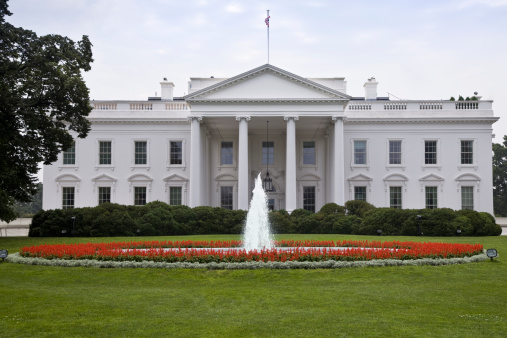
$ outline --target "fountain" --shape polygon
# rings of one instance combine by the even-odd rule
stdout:
[[[245,230],[243,236],[243,247],[247,250],[253,250],[270,249],[274,247],[270,229],[268,214],[267,197],[262,185],[261,173],[260,173],[255,181],[255,185],[252,198],[247,216]]]

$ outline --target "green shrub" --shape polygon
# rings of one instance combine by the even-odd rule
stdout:
[[[156,208],[150,208],[151,210],[143,216],[138,219],[137,223],[139,231],[138,235],[144,235],[142,236],[153,235],[177,235],[181,234],[180,225],[175,221],[171,212],[167,208],[163,207]]]
[[[91,230],[90,231],[90,236],[97,237],[125,236],[134,236],[134,233],[137,229],[137,225],[135,221],[131,218],[127,211],[123,211],[115,210],[112,212],[106,211],[101,214],[93,221]]]
[[[320,213],[328,215],[329,214],[340,214],[344,215],[345,213],[345,207],[339,205],[335,203],[328,203],[324,205],[323,205],[319,212]]]
[[[332,229],[333,233],[340,234],[351,234],[360,226],[362,222],[361,218],[355,215],[348,215],[350,216],[346,216],[338,217],[337,219],[333,225]]]
[[[366,213],[371,210],[375,209],[376,207],[369,203],[365,201],[357,200],[350,200],[345,203],[345,208],[348,216],[349,215],[354,215],[360,218],[363,218]]]

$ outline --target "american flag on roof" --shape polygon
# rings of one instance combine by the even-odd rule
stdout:
[[[266,25],[269,27],[269,22],[270,16],[268,16],[265,20]]]

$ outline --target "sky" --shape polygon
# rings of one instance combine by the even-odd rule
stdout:
[[[493,111],[500,120],[493,125],[494,142],[500,143],[507,132],[507,0],[442,0],[366,1],[316,0],[312,1],[286,0],[267,1],[191,0],[10,0],[8,9],[14,14],[6,19],[15,26],[35,31],[38,35],[59,34],[77,41],[87,34],[93,45],[93,68],[83,76],[90,91],[90,98],[98,100],[146,100],[148,96],[160,95],[160,81],[165,77],[175,84],[175,96],[186,95],[189,77],[232,77],[267,63],[267,43],[266,10],[270,10],[270,64],[303,77],[346,77],[348,95],[364,96],[363,83],[373,75],[378,82],[378,96],[389,96],[393,99],[436,100],[472,96],[476,92],[486,100],[494,100]]]

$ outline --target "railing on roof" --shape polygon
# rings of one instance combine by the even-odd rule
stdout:
[[[130,110],[153,110],[153,104],[151,103],[130,103]]]
[[[93,103],[93,108],[96,110],[116,110],[117,108],[117,104],[115,103]]]
[[[375,111],[408,110],[468,110],[491,109],[491,101],[387,101],[377,101],[373,100],[371,101],[350,101],[347,107],[348,110],[355,111],[362,111],[367,110]]]
[[[166,103],[165,106],[165,110],[188,110],[189,108],[186,102],[172,102],[170,103]]]
[[[478,109],[479,107],[479,102],[477,101],[457,101],[455,106],[457,107],[455,108],[460,110],[463,109]]]

